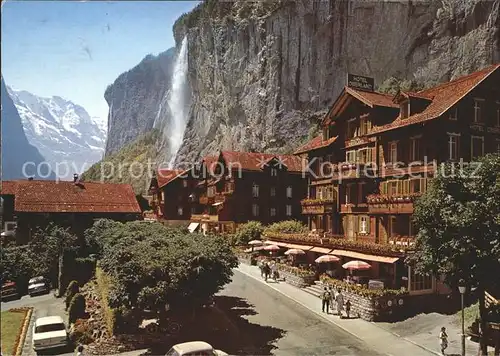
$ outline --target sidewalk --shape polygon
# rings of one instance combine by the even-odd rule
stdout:
[[[257,280],[289,298],[340,328],[370,345],[372,349],[382,354],[389,355],[406,355],[419,356],[440,355],[437,338],[433,349],[418,345],[407,338],[400,337],[372,323],[359,319],[341,319],[335,315],[325,314],[320,311],[321,303],[319,299],[308,293],[285,282],[274,283],[274,281],[267,283],[261,278],[259,269],[255,266],[251,266],[241,263],[236,270]],[[447,350],[448,355],[452,354],[452,350]],[[457,353],[460,354],[459,349]]]

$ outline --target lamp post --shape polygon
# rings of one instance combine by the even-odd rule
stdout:
[[[461,295],[461,317],[462,325],[461,346],[461,356],[465,356],[465,337],[464,316],[464,295],[466,292],[466,288],[465,283],[462,279],[459,283],[458,288]]]

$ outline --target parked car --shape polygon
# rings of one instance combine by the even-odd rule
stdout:
[[[33,348],[36,352],[49,349],[63,347],[67,347],[69,344],[69,336],[64,322],[62,318],[58,316],[49,316],[36,319],[33,328]]]
[[[167,353],[166,356],[186,356],[203,355],[210,356],[224,356],[229,355],[221,350],[216,350],[209,344],[205,342],[201,341],[193,341],[191,342],[187,342],[174,345]]]
[[[48,282],[45,277],[41,276],[37,276],[39,277],[34,277],[29,280],[28,285],[28,293],[31,297],[38,294],[49,293],[50,291],[50,287]]]
[[[19,298],[19,296],[16,283],[11,281],[6,281],[6,282],[2,284],[1,291],[1,301],[5,301]]]

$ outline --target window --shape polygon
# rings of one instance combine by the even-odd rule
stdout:
[[[277,176],[277,169],[275,168],[271,168],[271,176]]]
[[[292,216],[292,206],[290,205],[286,205],[286,216]]]
[[[259,208],[258,204],[252,204],[252,215],[255,217],[259,215]]]
[[[356,120],[355,118],[353,119],[348,120],[347,125],[347,138],[350,139],[357,136],[356,129],[356,124],[355,120]]]
[[[183,186],[185,189],[188,185],[188,184],[187,180],[183,180]]]
[[[359,221],[359,231],[357,231],[361,234],[368,234],[369,232],[369,217],[367,216],[360,216]]]
[[[360,123],[359,134],[361,136],[366,135],[370,132],[371,128],[371,123],[368,119],[368,118],[365,117],[360,119]]]
[[[451,120],[456,121],[458,117],[458,108],[456,107],[454,108],[452,108],[449,113],[449,120]]]
[[[258,185],[255,183],[254,182],[252,189],[252,196],[256,198],[259,197],[259,185]]]
[[[474,100],[474,121],[475,123],[479,123],[482,122],[481,111],[482,105],[484,101],[484,99],[476,98]]]
[[[270,189],[270,193],[271,197],[277,196],[276,195],[276,189],[275,187],[271,187]]]
[[[500,101],[497,101],[496,104],[496,125],[494,126],[499,127],[500,127]]]
[[[347,184],[346,187],[346,192],[345,203],[348,204],[352,203],[352,184]]]
[[[397,161],[397,142],[395,141],[389,143],[389,162],[393,164],[395,164]]]
[[[424,193],[426,190],[427,180],[424,178],[416,178],[410,180],[410,184],[409,189],[410,187],[410,193]]]
[[[391,195],[397,195],[398,193],[398,182],[396,181],[389,181],[388,184],[388,194]]]
[[[449,134],[448,146],[449,156],[449,160],[458,160],[459,146],[459,134]]]
[[[357,161],[360,163],[370,163],[372,159],[371,158],[371,152],[372,152],[370,148],[366,148],[358,150]]]
[[[390,216],[389,219],[389,232],[391,237],[397,236],[397,223],[396,216]]]
[[[422,275],[414,273],[414,269],[412,267],[411,270],[411,274],[410,279],[411,283],[410,287],[411,291],[416,291],[429,290],[433,289],[433,279],[431,275]]]
[[[413,162],[420,161],[421,159],[420,150],[420,146],[421,138],[419,137],[414,137],[410,139],[410,145],[409,149],[410,155],[410,161]]]
[[[292,198],[292,186],[288,186],[286,189],[286,194],[287,198]]]
[[[405,118],[409,117],[410,113],[410,101],[408,100],[404,100],[400,105],[401,118]]]
[[[213,197],[215,194],[215,186],[211,186],[207,188],[207,196],[209,197]]]
[[[275,215],[276,217],[276,208],[270,208],[270,216],[274,217]]]
[[[17,227],[17,223],[15,222],[5,222],[5,231],[7,232],[11,231],[15,231],[16,227]]]
[[[476,158],[484,155],[484,137],[480,136],[472,136],[471,139],[471,158]]]
[[[183,208],[182,207],[178,207],[177,211],[178,215],[178,216],[182,216],[183,214]]]
[[[351,163],[356,163],[356,152],[355,150],[351,150],[346,152],[346,162]]]

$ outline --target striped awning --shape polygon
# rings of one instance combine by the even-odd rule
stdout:
[[[400,259],[397,257],[391,257],[374,255],[361,253],[352,251],[342,250],[334,250],[329,253],[337,256],[341,256],[348,257],[363,260],[376,262],[387,263],[391,264],[394,263]]]

